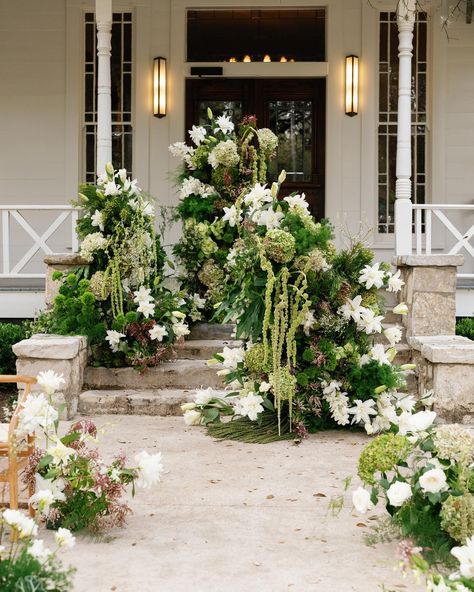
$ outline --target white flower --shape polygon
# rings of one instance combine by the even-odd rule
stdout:
[[[230,118],[231,117],[225,116],[227,115],[222,115],[218,117],[217,116],[216,123],[218,127],[214,129],[215,134],[216,133],[220,130],[223,134],[227,134],[232,132],[234,129],[234,125]]]
[[[175,323],[173,326],[173,331],[176,337],[182,337],[187,335],[190,333],[190,329],[186,323]]]
[[[369,350],[369,355],[371,359],[376,361],[382,365],[391,365],[391,362],[383,345],[381,344],[376,344]]]
[[[116,185],[114,181],[110,181],[104,184],[104,195],[107,196],[116,196],[120,195],[121,191],[122,191],[120,187],[121,186]]]
[[[180,191],[181,198],[185,198],[191,195],[200,195],[202,190],[203,185],[200,180],[192,176],[190,176],[182,181]]]
[[[184,412],[190,410],[194,410],[196,407],[196,403],[190,402],[189,403],[185,403],[180,406],[182,411]]]
[[[193,149],[189,147],[183,142],[176,142],[169,146],[169,151],[173,156],[184,160],[186,156],[193,152]]]
[[[408,413],[412,413],[416,405],[416,401],[413,395],[409,395],[404,393],[397,393],[396,396],[397,400],[396,403],[396,407],[401,410]]]
[[[47,395],[51,395],[58,390],[65,382],[62,374],[58,374],[51,370],[40,372],[37,376],[37,380],[38,384],[43,390]]]
[[[189,134],[193,142],[198,146],[203,142],[207,133],[206,129],[205,128],[201,126],[197,126],[193,125],[191,130],[189,130]]]
[[[155,304],[152,302],[145,300],[139,302],[139,306],[137,308],[137,312],[141,313],[143,314],[145,318],[149,318],[150,316],[154,315],[155,311]]]
[[[95,252],[102,249],[103,250],[107,247],[108,243],[107,239],[99,232],[93,233],[86,236],[81,243],[80,254],[82,258],[89,262],[93,261],[93,256]]]
[[[266,226],[268,230],[274,229],[279,227],[281,221],[284,217],[283,213],[279,211],[276,212],[271,208],[261,211],[256,219],[257,224],[260,226]]]
[[[54,465],[58,465],[62,464],[66,465],[72,455],[76,454],[75,450],[71,448],[66,446],[62,443],[60,439],[57,439],[55,445],[47,449],[47,454],[52,456],[52,462]]]
[[[310,332],[312,328],[316,322],[316,320],[314,316],[314,310],[308,310],[305,317],[302,322],[301,324],[303,327],[304,332],[306,336],[309,336]]]
[[[138,464],[137,469],[138,473],[137,486],[146,489],[151,487],[160,481],[164,468],[162,464],[161,453],[151,454],[144,450],[133,457]]]
[[[437,414],[433,411],[421,411],[412,415],[411,416],[411,432],[419,432],[427,430],[433,423]]]
[[[395,326],[394,327],[390,327],[384,330],[383,333],[389,342],[391,347],[394,347],[396,343],[400,342],[402,338],[402,332],[400,328],[401,327]]]
[[[202,297],[197,293],[194,293],[192,299],[194,305],[197,309],[201,309],[205,307],[206,301],[206,299]]]
[[[18,532],[20,538],[33,537],[37,535],[38,531],[38,527],[34,520],[28,517],[18,510],[7,509],[3,511],[2,517],[6,524],[7,524]]]
[[[376,411],[374,408],[376,402],[372,398],[364,401],[360,400],[354,400],[355,405],[348,410],[349,413],[354,416],[351,423],[361,423],[365,424],[370,423],[370,415],[376,415]]]
[[[45,515],[49,512],[50,506],[54,503],[55,499],[53,492],[49,489],[41,490],[31,496],[29,502],[32,507],[38,510],[41,514]]]
[[[264,407],[260,404],[264,401],[263,400],[262,396],[256,394],[250,391],[246,396],[239,398],[234,408],[236,414],[240,415],[244,417],[248,417],[252,421],[256,421],[258,414],[264,411]]]
[[[193,409],[191,410],[186,410],[184,413],[183,417],[185,424],[191,426],[195,425],[199,425],[201,422],[201,417],[202,417],[200,412]]]
[[[235,205],[230,206],[232,207],[223,207],[224,215],[221,220],[228,222],[230,227],[234,227],[241,221],[242,217],[241,213],[237,209]]]
[[[267,392],[271,389],[271,385],[269,382],[263,381],[260,385],[258,390],[260,391],[258,392]]]
[[[370,494],[367,490],[360,486],[353,492],[352,501],[354,506],[356,510],[359,514],[364,514],[373,508],[373,504],[370,498]]]
[[[323,389],[323,397],[329,405],[331,415],[336,423],[343,426],[348,424],[350,420],[349,411],[349,400],[347,393],[338,391],[341,385],[338,381],[333,381]],[[328,384],[323,381],[322,385]]]
[[[46,561],[50,557],[52,553],[49,549],[45,547],[43,540],[38,539],[33,541],[33,542],[27,549],[27,553],[37,560],[42,563]]]
[[[221,165],[227,167],[231,167],[239,163],[240,157],[238,153],[236,144],[231,140],[219,142],[208,156],[208,162],[214,169]]]
[[[361,317],[358,323],[358,328],[363,331],[367,334],[378,333],[382,333],[382,322],[384,318],[383,316],[376,316],[373,310],[365,308],[361,312]]]
[[[271,191],[271,189],[264,185],[257,183],[247,195],[245,196],[244,201],[245,204],[250,207],[250,214],[257,209],[264,203],[273,201],[273,197]]]
[[[204,405],[208,404],[211,399],[215,399],[218,395],[211,386],[206,389],[201,388],[195,389],[195,396],[194,400],[197,405]]]
[[[154,207],[151,203],[147,201],[143,201],[142,208],[142,212],[144,216],[152,217],[154,214]]]
[[[392,292],[399,292],[405,283],[400,277],[401,272],[399,269],[395,274],[391,275],[388,280],[388,284],[387,291]]]
[[[69,530],[65,528],[59,528],[55,535],[55,541],[59,547],[64,548],[71,549],[75,544],[75,538]]]
[[[441,491],[445,491],[448,487],[446,476],[443,470],[438,468],[434,468],[425,472],[420,476],[419,481],[421,487],[424,492],[431,493],[437,493]]]
[[[172,322],[175,323],[181,322],[187,316],[182,311],[176,310],[174,311],[172,311]]]
[[[99,210],[95,210],[94,214],[91,217],[91,225],[95,227],[99,227],[100,231],[104,231],[104,226],[103,215]]]
[[[399,507],[412,496],[412,492],[411,487],[407,482],[396,481],[387,489],[386,494],[390,504],[395,507]]]
[[[39,473],[35,473],[35,491],[47,490],[51,491],[56,501],[65,501],[66,499],[65,495],[63,492],[66,485],[64,479],[60,478],[52,479],[46,479],[42,477]]]
[[[339,312],[344,318],[348,320],[352,318],[356,322],[360,322],[362,313],[367,310],[365,307],[361,306],[362,296],[358,294],[353,300],[349,299],[339,308]]]
[[[33,434],[37,428],[42,428],[47,435],[54,431],[54,425],[58,418],[58,412],[49,403],[44,393],[30,394],[22,405],[19,415],[18,434],[25,435]]]
[[[370,289],[374,286],[377,288],[381,288],[384,283],[385,271],[379,269],[381,263],[376,263],[372,266],[366,265],[360,273],[359,279],[359,283],[365,285],[366,289]]]
[[[393,309],[393,313],[403,315],[408,314],[408,307],[405,303],[401,303],[394,307]]]
[[[118,173],[117,173],[122,183],[126,183],[127,179],[127,170],[124,168],[118,170]]]
[[[167,330],[164,326],[156,324],[149,331],[149,335],[151,340],[158,340],[159,342],[163,341],[163,338],[168,335],[168,331]]]
[[[109,345],[112,351],[113,352],[117,352],[119,348],[120,340],[125,337],[125,335],[115,330],[107,330],[107,335],[105,339],[105,340],[109,342]]]
[[[101,187],[108,181],[108,177],[107,173],[103,173],[97,177],[97,181],[96,184]]]
[[[151,301],[154,299],[151,295],[151,288],[146,288],[145,286],[141,286],[138,291],[134,291],[134,303],[137,303],[145,301]]]
[[[455,547],[450,551],[454,556],[460,563],[460,571],[462,576],[466,578],[474,578],[474,536],[469,537],[464,546]]]
[[[291,195],[284,198],[284,199],[289,205],[289,209],[292,210],[298,208],[308,212],[309,205],[305,198],[304,192],[302,195]]]

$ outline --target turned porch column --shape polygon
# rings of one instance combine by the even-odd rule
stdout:
[[[111,105],[111,67],[110,63],[111,51],[112,9],[112,0],[96,0],[97,49],[98,61],[97,86],[97,135],[96,158],[96,169],[98,176],[104,172],[106,163],[111,162],[112,158],[112,128]]]
[[[412,251],[412,206],[411,199],[412,193],[411,172],[411,106],[412,68],[413,32],[416,14],[416,5],[415,0],[399,0],[397,17],[399,36],[399,79],[398,102],[397,143],[396,168],[395,227],[396,255],[409,255]]]

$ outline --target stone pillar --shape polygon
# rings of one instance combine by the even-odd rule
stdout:
[[[53,275],[55,271],[68,272],[74,270],[75,267],[87,264],[87,262],[77,253],[75,254],[54,254],[48,255],[43,259],[47,266],[45,288],[45,300],[47,308],[51,308],[58,293],[61,282],[53,280]]]
[[[112,129],[111,106],[111,67],[110,63],[111,51],[112,9],[112,0],[96,0],[97,47],[98,62],[97,85],[97,149],[96,170],[98,175],[104,174],[105,169],[105,165],[112,160]]]
[[[37,376],[39,372],[51,370],[62,375],[65,381],[61,391],[54,394],[54,405],[61,410],[61,419],[72,419],[77,412],[79,396],[82,389],[84,373],[88,358],[87,349],[87,339],[83,336],[63,336],[38,334],[15,344],[12,348],[17,357],[16,365],[18,374]],[[39,385],[33,385],[32,391],[40,391]]]
[[[410,338],[414,336],[447,336],[455,334],[456,309],[456,277],[457,267],[463,265],[464,259],[463,255],[409,255],[395,257],[393,262],[401,271],[401,276],[405,283],[399,299],[408,305],[409,311],[407,315],[403,317],[403,323],[406,329],[407,341],[411,345]]]
[[[397,255],[407,255],[412,253],[412,210],[411,197],[412,193],[411,184],[411,101],[412,67],[413,32],[416,15],[416,0],[404,0],[398,3],[397,19],[399,34],[399,72],[397,137],[395,211],[395,239]]]

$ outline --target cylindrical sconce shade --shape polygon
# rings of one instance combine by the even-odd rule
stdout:
[[[358,56],[352,55],[346,56],[345,67],[345,113],[349,116],[354,116],[358,113],[359,105],[359,60]]]
[[[167,63],[165,58],[161,57],[154,58],[153,79],[153,116],[160,118],[166,116],[167,112]]]

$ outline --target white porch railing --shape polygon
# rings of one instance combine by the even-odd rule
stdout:
[[[70,227],[67,236],[67,240],[73,253],[78,250],[78,241],[76,231],[76,225],[79,215],[79,209],[66,205],[24,205],[20,206],[8,205],[0,205],[2,246],[0,279],[21,279],[45,278],[45,272],[28,272],[24,271],[25,266],[31,261],[38,251],[48,254],[55,252],[47,243],[59,230],[65,221],[69,219]],[[13,219],[33,241],[32,246],[24,253],[22,257],[12,264],[12,257],[13,249],[18,250],[18,243],[13,244],[10,226]],[[33,222],[26,219],[22,213],[33,212],[50,212],[58,214],[45,231],[37,231],[33,226]]]
[[[456,242],[449,249],[448,254],[457,254],[464,249],[470,257],[469,263],[474,263],[474,246],[470,243],[470,239],[474,236],[474,224],[471,225],[468,230],[463,233],[459,230],[445,212],[450,212],[454,211],[462,213],[474,214],[474,205],[434,204],[413,204],[412,207],[415,213],[415,247],[417,255],[427,254],[428,255],[432,254],[433,244],[433,216],[447,229]],[[463,279],[474,279],[474,273],[458,273],[458,278]],[[425,214],[425,218],[423,222],[423,211]]]

